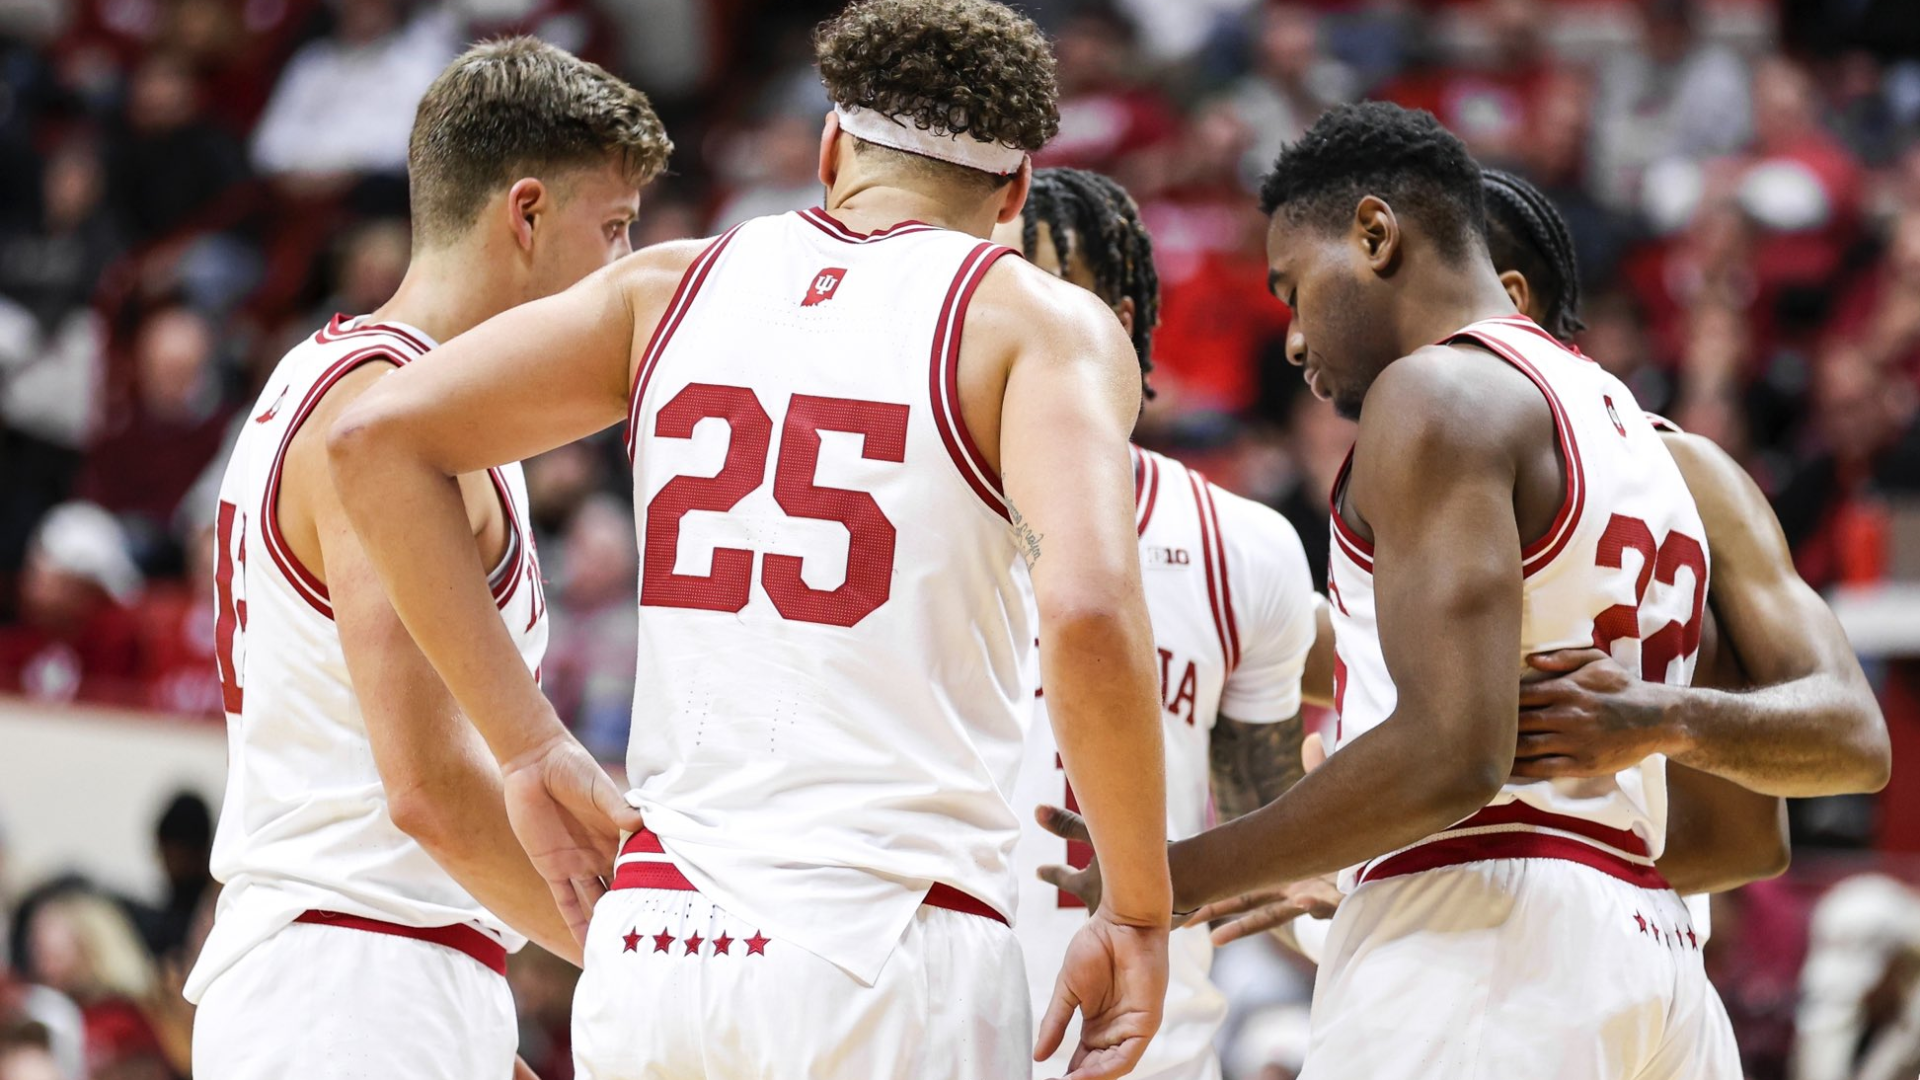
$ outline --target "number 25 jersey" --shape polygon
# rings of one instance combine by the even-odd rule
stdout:
[[[1568,648],[1598,647],[1646,681],[1685,685],[1692,679],[1708,585],[1708,557],[1703,526],[1677,466],[1626,387],[1597,364],[1566,348],[1531,321],[1518,315],[1471,323],[1446,341],[1483,348],[1522,371],[1544,395],[1552,416],[1566,483],[1561,507],[1546,534],[1523,549],[1521,652],[1514,670],[1526,674],[1525,655]],[[1577,861],[1642,886],[1665,887],[1653,865],[1664,845],[1666,822],[1665,758],[1658,754],[1612,776],[1508,783],[1488,808],[1413,845],[1348,870],[1343,885],[1446,865],[1499,857],[1550,857]],[[1337,652],[1335,687],[1340,747],[1388,719],[1397,704],[1397,691],[1382,655],[1375,611],[1372,547],[1342,520],[1338,508],[1345,469],[1335,489],[1329,584]],[[1415,627],[1413,634],[1446,634],[1449,627]]]
[[[950,885],[1010,916],[1016,891],[1009,864],[1019,825],[1009,804],[1036,681],[1029,581],[999,484],[961,419],[956,371],[967,307],[983,276],[1011,249],[913,221],[863,235],[816,210],[750,220],[712,242],[686,272],[636,370],[629,433],[642,570],[635,710],[628,762],[631,794],[672,860],[715,904],[872,982],[931,884]]]

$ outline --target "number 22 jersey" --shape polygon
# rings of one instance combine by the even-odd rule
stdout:
[[[1446,341],[1483,348],[1520,370],[1537,386],[1549,406],[1565,472],[1563,502],[1547,533],[1523,549],[1521,652],[1515,670],[1524,676],[1526,654],[1598,646],[1646,681],[1689,684],[1696,660],[1709,576],[1705,533],[1691,494],[1666,448],[1625,386],[1595,363],[1571,351],[1524,316],[1485,319],[1454,333]],[[1653,865],[1664,845],[1666,822],[1665,758],[1656,754],[1612,776],[1509,783],[1482,811],[1406,848],[1349,869],[1341,879],[1346,888],[1377,878],[1488,858],[1547,857],[1576,861],[1643,887],[1666,887]],[[1338,507],[1348,470],[1343,469],[1335,490],[1329,586],[1337,654],[1335,689],[1339,728],[1335,751],[1389,718],[1398,694],[1382,654],[1375,610],[1372,546],[1342,520]],[[1447,627],[1425,627],[1415,634],[1445,634]]]
[[[957,367],[968,305],[981,280],[1010,249],[914,221],[864,235],[815,210],[750,220],[710,243],[685,274],[636,370],[628,432],[642,568],[636,695],[628,759],[630,795],[674,863],[716,905],[873,983],[931,884],[952,886],[1010,917],[1015,893],[1010,857],[1019,826],[1009,802],[1036,683],[1031,587],[998,480],[969,435],[959,407]]]

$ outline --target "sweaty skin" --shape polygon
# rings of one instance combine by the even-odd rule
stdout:
[[[1140,581],[1127,436],[1138,410],[1139,383],[1132,345],[1098,299],[1016,260],[1001,260],[987,273],[967,317],[958,378],[964,417],[1029,530],[1033,581],[1039,605],[1042,666],[1060,749],[1112,878],[1106,901],[1074,940],[1053,1003],[1040,1027],[1040,1057],[1051,1055],[1076,1007],[1085,1016],[1072,1080],[1117,1076],[1133,1066],[1158,1025],[1166,987],[1169,884],[1165,853],[1164,768],[1151,639]],[[633,371],[685,271],[705,243],[679,242],[646,249],[560,295],[508,312],[382,381],[333,426],[329,446],[336,485],[401,618],[502,763],[516,832],[573,921],[584,926],[621,830],[641,822],[565,731],[521,663],[492,609],[482,567],[448,478],[561,445],[625,419]],[[828,210],[863,232],[914,219],[986,237],[996,222],[1019,214],[1027,174],[985,197],[933,191],[866,166],[830,116],[822,140],[821,179],[829,187]],[[383,504],[413,507],[405,522],[380,517]]]

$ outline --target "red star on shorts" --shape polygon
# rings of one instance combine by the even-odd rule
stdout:
[[[685,955],[696,955],[704,940],[697,933],[685,939]]]
[[[1696,949],[1698,948],[1698,940],[1694,931],[1690,927],[1686,933],[1690,946]]]
[[[667,952],[675,937],[666,932],[663,927],[663,931],[653,936],[655,948],[654,952]]]
[[[634,929],[630,928],[629,933],[623,936],[624,946],[624,952],[633,952],[637,951],[637,945],[642,936]]]
[[[746,940],[749,955],[764,955],[764,949],[770,940],[756,931],[754,936]]]
[[[731,945],[734,940],[724,932],[712,941],[715,955],[728,954]]]
[[[1645,933],[1647,928],[1647,920],[1640,914],[1636,912],[1634,917],[1638,925],[1638,932]]]

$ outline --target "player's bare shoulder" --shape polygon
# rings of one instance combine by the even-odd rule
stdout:
[[[1091,292],[1037,268],[1022,258],[1000,258],[984,277],[968,313],[964,336],[970,351],[974,344],[1010,363],[1016,359],[1066,363],[1088,363],[1114,368],[1117,374],[1138,382],[1137,362],[1131,342],[1111,311]]]
[[[1368,391],[1360,421],[1358,462],[1373,444],[1390,444],[1396,457],[1401,451],[1495,454],[1520,445],[1529,438],[1551,437],[1551,414],[1539,390],[1511,365],[1483,349],[1463,344],[1427,345],[1386,366]],[[1429,458],[1418,458],[1433,467],[1442,463]]]
[[[1716,577],[1732,571],[1736,566],[1778,564],[1790,567],[1791,561],[1782,531],[1766,497],[1743,467],[1713,440],[1675,429],[1660,431],[1661,441],[1673,458],[1696,504],[1714,560]]]

